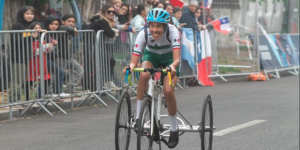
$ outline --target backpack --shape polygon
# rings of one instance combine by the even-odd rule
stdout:
[[[147,24],[144,28],[145,37],[146,43],[147,44],[148,39],[148,35]],[[170,31],[169,30],[169,26],[167,25],[166,29],[166,33],[167,39],[170,43],[172,41],[169,39]]]

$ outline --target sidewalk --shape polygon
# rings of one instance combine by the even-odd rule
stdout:
[[[22,116],[21,117],[21,112],[26,108],[19,105],[17,106],[13,106],[12,108],[13,120],[18,119],[29,117],[33,115],[45,114],[47,113],[43,110],[37,113],[37,112],[40,108],[40,106],[36,103]],[[88,95],[84,95],[84,96],[77,97],[73,97],[74,107],[73,106],[74,110],[78,108],[87,106],[91,106],[90,103],[95,99],[95,96],[91,95],[80,107],[77,107],[82,101],[88,97]],[[56,102],[56,104],[68,113],[68,112],[72,111],[71,108],[72,103],[71,98],[66,98],[64,99],[60,99],[64,101],[62,102]],[[0,121],[9,120],[9,107],[4,107],[6,108],[0,108]],[[118,103],[112,99],[112,98],[105,94],[104,94],[99,97],[108,105],[114,104]],[[49,105],[46,107],[55,117],[55,112],[61,112],[53,105]],[[95,107],[105,107],[103,104],[98,101],[96,101],[92,106]],[[113,91],[109,93],[116,98],[118,98],[118,93],[117,91]],[[29,106],[29,105],[30,104],[26,105]]]

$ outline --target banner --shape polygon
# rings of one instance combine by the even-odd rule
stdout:
[[[212,56],[211,42],[209,34],[207,30],[204,30],[200,32],[198,31],[196,32],[197,40],[197,59],[198,57],[197,64],[197,77],[203,86],[214,86],[214,84],[208,76],[211,75],[212,70],[212,60],[211,56]]]
[[[294,47],[297,54],[298,59],[299,57],[299,35],[289,35],[290,38],[295,47]]]
[[[299,40],[299,35],[292,36],[290,35],[267,35],[267,37],[263,35],[260,35],[259,49],[260,59],[260,68],[263,69],[271,69],[278,68],[295,66],[299,66]]]
[[[187,60],[191,69],[194,70],[195,68],[195,62],[194,58],[195,54],[194,43],[194,39],[193,30],[188,28],[182,28],[181,49],[181,59]]]

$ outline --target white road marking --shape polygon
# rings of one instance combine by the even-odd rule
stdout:
[[[213,135],[216,136],[222,136],[227,134],[230,133],[240,130],[247,127],[253,126],[257,124],[262,123],[268,120],[254,120],[243,124],[228,128],[214,133]]]

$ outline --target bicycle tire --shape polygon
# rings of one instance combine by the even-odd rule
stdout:
[[[148,150],[153,146],[153,142],[154,136],[150,136],[150,130],[144,130],[144,124],[146,124],[150,126],[151,112],[151,100],[147,97],[145,97],[143,101],[143,104],[140,111],[139,118],[138,126],[137,137],[137,150]],[[143,143],[147,142],[148,141],[148,143],[146,143],[146,145]],[[147,117],[149,118],[146,118]]]
[[[116,150],[128,150],[129,144],[130,142],[131,130],[132,129],[128,126],[131,125],[130,119],[131,121],[131,103],[129,95],[130,94],[126,91],[124,91],[121,95],[119,99],[119,102],[116,115],[115,130],[115,146]]]
[[[210,150],[212,149],[213,131],[213,109],[212,104],[211,97],[209,94],[204,101],[203,106],[202,112],[201,129],[200,133],[201,143],[201,150]]]

